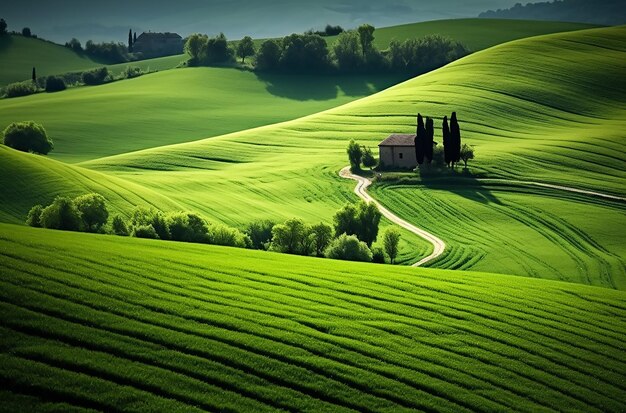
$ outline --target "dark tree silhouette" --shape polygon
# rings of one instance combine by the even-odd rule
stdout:
[[[425,151],[426,130],[424,124],[423,117],[418,112],[417,123],[417,128],[416,133],[415,144],[416,158],[419,165],[422,165],[424,161]]]
[[[432,162],[433,158],[434,136],[434,124],[433,120],[429,117],[427,117],[426,124],[426,133],[424,143],[425,143],[424,154],[426,159],[429,164]]]
[[[132,30],[133,29],[129,30],[128,39],[128,51],[132,53],[133,51],[133,34]]]
[[[36,83],[37,81],[36,69],[37,68],[33,67],[32,72],[32,79],[33,83]]]
[[[137,40],[137,34],[138,33],[134,32],[133,37],[133,45]]]
[[[452,143],[450,129],[448,123],[448,118],[449,117],[445,116],[443,121],[442,132],[443,136],[444,154],[444,160],[446,165],[449,166],[452,161],[453,157],[452,150],[453,152]]]
[[[22,30],[22,35],[25,37],[32,37],[32,33],[30,28],[26,27],[25,26]]]
[[[4,35],[7,34],[7,27],[8,27],[6,22],[4,19],[0,19],[0,35]]]
[[[452,162],[455,163],[460,162],[461,146],[461,141],[460,128],[458,123],[456,111],[452,113],[450,126],[451,138],[453,150],[452,155],[453,153]]]

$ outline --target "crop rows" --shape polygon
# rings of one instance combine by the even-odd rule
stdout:
[[[0,292],[0,302],[3,367],[0,378],[12,393],[25,397],[44,393],[43,399],[98,410],[135,409],[170,405],[172,410],[239,410],[377,411],[386,410],[455,411],[550,410],[617,411],[623,408],[626,372],[623,339],[626,328],[622,293],[544,282],[524,280],[504,283],[494,278],[468,273],[466,278],[444,273],[338,263],[202,246],[186,248],[168,243],[166,249],[155,243],[34,230],[3,226],[0,248],[0,265],[4,268]],[[112,252],[105,258],[96,252],[102,249]],[[88,390],[94,386],[104,390],[94,393]]]

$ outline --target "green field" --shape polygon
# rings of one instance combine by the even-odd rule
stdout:
[[[157,148],[88,161],[79,165],[137,185],[143,190],[169,199],[167,206],[198,211],[213,220],[239,227],[259,218],[280,221],[296,215],[310,222],[329,221],[336,210],[347,201],[354,200],[353,183],[340,179],[336,173],[347,163],[344,151],[350,137],[373,147],[390,133],[413,131],[416,112],[438,117],[458,110],[465,141],[475,146],[479,157],[472,170],[481,177],[532,180],[623,194],[626,175],[622,132],[626,127],[626,91],[618,87],[625,69],[626,28],[618,27],[538,37],[509,43],[472,55],[446,67],[356,102],[297,120],[188,143]],[[442,236],[451,248],[436,266],[470,268],[521,275],[566,279],[584,283],[624,288],[625,241],[621,235],[625,229],[624,210],[620,205],[592,205],[582,199],[567,203],[562,217],[554,217],[554,208],[563,208],[563,201],[535,196],[522,200],[504,187],[491,190],[495,199],[504,198],[503,205],[494,204],[503,218],[491,226],[473,230],[473,236],[480,248],[466,248],[461,234],[471,223],[449,232],[449,223],[400,211],[404,217]],[[11,194],[28,192],[28,183],[5,178],[6,197],[3,203],[9,222],[22,222],[30,204],[51,202],[59,174],[46,176],[25,174],[50,190],[43,195],[34,190],[27,199],[15,199]],[[509,254],[500,252],[502,240],[511,239],[510,229],[520,227],[515,220],[531,211],[523,240],[537,240],[537,245],[527,249],[519,240]],[[404,245],[402,262],[423,255],[427,247],[405,233],[405,239],[416,246]],[[608,219],[583,222],[590,208],[598,214],[607,214]],[[151,76],[174,76],[178,73],[202,73],[202,69],[185,69]],[[511,272],[510,256],[526,264]],[[456,202],[456,195],[443,192],[443,202]],[[562,268],[549,263],[557,257],[566,257]],[[394,205],[394,194],[387,193],[384,201]],[[128,211],[126,204],[120,205],[113,199],[115,209]],[[474,255],[489,257],[482,266]],[[79,150],[93,150],[92,140]],[[151,81],[150,76],[125,83]],[[79,159],[93,157],[82,153],[73,154]],[[485,212],[469,202],[476,214]],[[124,86],[125,82],[93,90]],[[59,187],[56,193],[67,193],[68,187]],[[125,120],[132,126],[133,118],[126,115]],[[540,225],[550,225],[550,229],[534,228]],[[101,139],[102,147],[107,147],[107,139]],[[188,125],[197,129],[197,121]],[[8,154],[0,152],[4,162]]]
[[[425,270],[340,262],[215,247],[67,233],[0,225],[0,264],[4,269],[0,280],[1,394],[4,410],[67,411],[95,410],[240,411],[520,411],[620,411],[626,402],[626,346],[626,312],[624,292],[565,283],[438,270]]]
[[[33,120],[44,125],[55,144],[55,149],[51,156],[65,161],[74,162],[87,160],[175,143],[186,142],[294,119],[331,108],[374,93],[397,83],[402,77],[395,75],[361,76],[268,75],[259,76],[251,72],[227,68],[188,68],[162,72],[100,86],[75,88],[61,93],[35,95],[22,98],[0,100],[0,131],[14,121]]]

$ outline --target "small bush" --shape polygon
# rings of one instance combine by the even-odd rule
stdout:
[[[80,214],[84,230],[87,232],[99,232],[107,222],[109,214],[105,202],[105,198],[101,195],[94,193],[83,195],[74,199],[74,203]]]
[[[114,235],[123,236],[127,236],[129,235],[129,231],[125,221],[122,216],[116,214],[113,218],[111,225],[111,230]]]
[[[213,245],[228,246],[242,248],[251,247],[252,243],[250,238],[237,229],[218,224],[213,224],[209,226],[208,237],[208,243]]]
[[[46,78],[45,87],[46,92],[50,93],[62,91],[66,89],[66,84],[63,78],[55,76],[50,76]]]
[[[140,67],[132,66],[127,66],[123,72],[122,74],[123,78],[129,79],[134,78],[141,76],[145,73]]]
[[[80,213],[71,199],[64,197],[57,197],[52,204],[43,209],[41,215],[41,225],[43,228],[52,229],[72,231],[80,231],[81,225],[81,220]]]
[[[263,220],[261,221],[257,221],[252,223],[246,228],[245,233],[250,237],[253,249],[267,250],[272,240],[272,228],[276,225],[274,222],[267,220]]]
[[[30,81],[23,81],[25,82],[20,82],[9,84],[5,89],[4,93],[7,98],[12,98],[26,96],[34,94],[38,92],[37,86],[34,82]]]
[[[132,231],[132,236],[137,238],[154,239],[160,239],[155,229],[152,225],[141,225],[141,226],[134,228],[133,233]]]
[[[43,210],[43,206],[41,205],[36,205],[31,208],[29,212],[26,220],[26,224],[32,227],[41,227],[41,215]]]
[[[82,73],[82,80],[85,85],[99,85],[110,81],[110,76],[107,68],[105,67],[100,68],[88,71]]]
[[[47,155],[53,147],[53,142],[48,136],[42,125],[30,121],[28,122],[18,122],[10,124],[4,131],[4,144],[14,149],[25,152],[30,152]]]
[[[208,241],[208,226],[206,222],[203,218],[196,214],[184,212],[169,213],[166,217],[167,224],[170,232],[170,239],[176,241],[198,243],[204,243]]]
[[[357,236],[342,234],[329,245],[325,252],[327,258],[352,261],[357,261],[372,262],[372,253],[366,244],[358,240]]]
[[[372,262],[374,263],[381,264],[385,264],[385,254],[382,248],[378,247],[376,247],[372,249]]]

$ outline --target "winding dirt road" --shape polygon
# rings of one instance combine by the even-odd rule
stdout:
[[[426,231],[415,226],[400,218],[384,207],[367,193],[367,189],[372,182],[368,179],[364,177],[352,174],[349,167],[345,167],[339,173],[341,177],[358,181],[354,190],[355,194],[368,203],[372,202],[378,207],[383,216],[384,216],[392,222],[404,228],[429,242],[433,245],[433,252],[412,265],[414,267],[419,267],[437,258],[442,255],[445,249],[445,245],[444,241]]]

